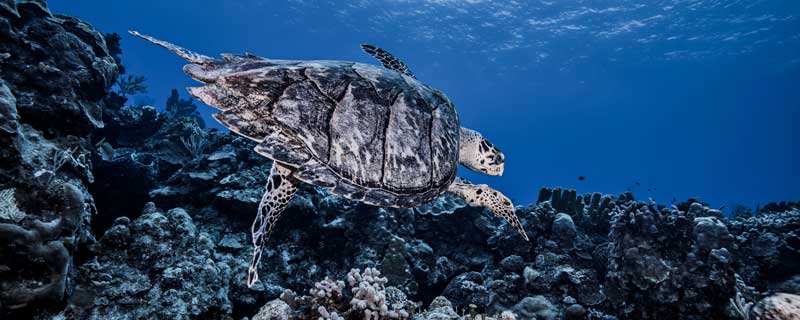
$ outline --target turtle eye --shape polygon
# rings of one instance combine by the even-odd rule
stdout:
[[[497,164],[503,164],[504,162],[504,158],[503,154],[499,153],[497,154],[496,154],[494,158],[494,162]]]
[[[494,165],[499,165],[503,163],[503,158],[500,154],[496,154],[492,156],[492,159],[491,164]]]

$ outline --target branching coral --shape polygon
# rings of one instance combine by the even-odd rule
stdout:
[[[753,303],[747,301],[741,293],[737,291],[736,296],[730,299],[729,302],[731,307],[740,319],[748,320]]]
[[[25,213],[18,209],[16,200],[14,196],[15,189],[7,189],[0,191],[0,219],[10,220],[14,222],[18,222],[25,217]]]
[[[352,288],[353,296],[351,303],[353,309],[363,311],[365,320],[377,320],[385,317],[391,319],[405,319],[409,316],[408,312],[394,305],[390,306],[387,302],[386,290],[385,285],[388,281],[387,278],[380,276],[380,272],[374,268],[366,268],[363,273],[356,269],[352,269],[347,276],[348,282]]]
[[[315,283],[314,288],[309,290],[310,296],[297,297],[291,290],[287,290],[281,295],[281,299],[285,302],[297,313],[304,316],[313,315],[313,319],[326,320],[360,319],[369,320],[396,319],[400,320],[409,319],[413,304],[408,302],[404,293],[397,288],[385,286],[388,281],[376,268],[366,268],[363,272],[357,269],[352,269],[347,275],[347,280],[352,296],[346,296],[345,282],[337,281],[327,277],[322,281]]]
[[[346,284],[342,281],[335,281],[329,277],[326,277],[323,281],[317,282],[313,288],[309,290],[312,297],[313,304],[317,306],[316,310],[320,315],[321,318],[327,320],[345,320],[335,311],[327,309],[333,306],[338,305],[342,299],[342,291]]]

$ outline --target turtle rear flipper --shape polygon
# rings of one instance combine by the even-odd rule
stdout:
[[[273,123],[269,128],[269,133],[264,137],[263,141],[254,148],[257,153],[271,159],[294,167],[298,167],[311,160],[313,156],[309,152],[303,143],[296,140],[293,135],[289,134],[285,128],[278,124]]]
[[[205,65],[214,63],[219,61],[212,58],[189,50],[171,43],[154,38],[140,33],[136,31],[130,30],[129,33],[135,36],[143,39],[167,49],[178,55],[188,61],[194,64]]]
[[[256,60],[255,56],[249,55],[237,55],[227,54],[223,55],[223,60],[219,60],[202,54],[197,53],[166,41],[160,40],[147,35],[142,34],[136,31],[129,31],[130,34],[167,49],[191,63],[183,66],[183,71],[193,79],[206,84],[215,83],[220,77],[240,71],[245,67],[249,66],[246,62]],[[257,58],[263,61],[264,59]]]
[[[210,84],[200,87],[190,87],[186,89],[191,95],[204,103],[212,107],[222,111],[226,111],[241,105],[247,102],[244,97],[243,97],[235,91],[216,84]]]
[[[405,63],[391,54],[387,51],[378,47],[372,45],[366,44],[362,44],[361,47],[363,51],[377,59],[378,59],[385,68],[401,73],[412,78],[416,78]]]

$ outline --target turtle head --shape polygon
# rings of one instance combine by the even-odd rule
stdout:
[[[462,127],[460,130],[460,142],[459,159],[462,164],[471,170],[493,176],[502,176],[504,171],[505,157],[503,153],[477,131]]]

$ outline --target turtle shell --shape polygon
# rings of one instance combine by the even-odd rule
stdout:
[[[183,69],[192,77],[206,83],[205,87],[189,89],[191,93],[206,103],[224,111],[213,116],[220,123],[235,132],[260,143],[256,151],[265,156],[296,169],[293,174],[301,181],[330,189],[336,195],[380,206],[413,207],[430,201],[445,191],[455,177],[458,162],[459,120],[453,105],[444,94],[412,78],[384,68],[366,64],[338,61],[298,61],[272,60],[246,56],[225,55],[226,61],[208,65],[189,65]]]

